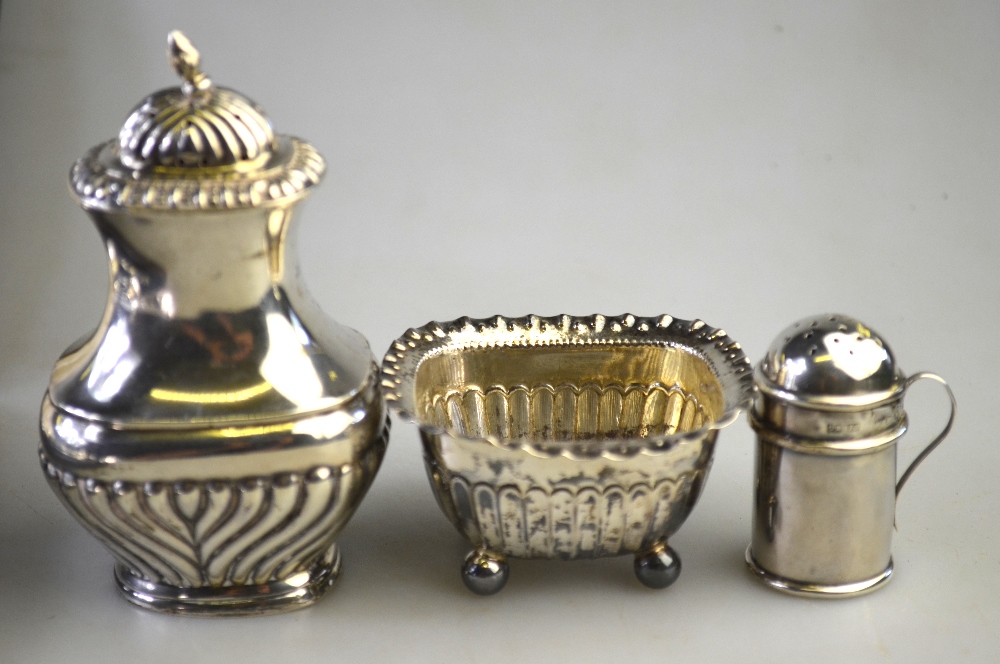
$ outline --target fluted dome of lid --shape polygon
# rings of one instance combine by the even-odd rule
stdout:
[[[902,392],[905,378],[889,347],[877,333],[861,322],[843,315],[825,314],[799,320],[787,328],[775,339],[756,371],[758,388],[767,393],[777,393],[777,397],[812,403],[818,406],[864,406],[890,398]]]
[[[260,106],[238,92],[216,86],[200,69],[200,54],[183,34],[176,30],[168,35],[168,59],[182,79],[182,85],[153,93],[132,110],[116,140],[96,147],[75,165],[71,175],[71,186],[86,208],[141,207],[159,209],[199,209],[251,207],[298,195],[319,181],[326,166],[318,153],[304,141],[276,134]]]

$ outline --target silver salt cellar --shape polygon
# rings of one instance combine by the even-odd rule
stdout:
[[[432,490],[446,516],[473,547],[461,568],[462,580],[471,591],[485,595],[500,591],[509,577],[508,558],[577,559],[631,555],[636,578],[649,588],[666,588],[678,580],[681,558],[668,542],[693,510],[707,479],[719,433],[750,405],[752,369],[739,344],[723,331],[701,322],[670,317],[596,316],[462,318],[409,330],[386,353],[381,370],[388,405],[401,417],[418,423]]]

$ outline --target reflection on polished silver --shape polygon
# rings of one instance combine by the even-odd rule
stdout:
[[[378,383],[378,370],[364,337],[327,319],[306,292],[291,245],[294,237],[293,211],[323,175],[324,161],[307,142],[274,133],[264,112],[245,96],[216,86],[201,70],[199,54],[179,32],[170,34],[168,56],[184,83],[147,97],[130,115],[118,137],[88,152],[71,171],[71,189],[99,230],[109,255],[110,289],[104,316],[96,330],[68,349],[56,364],[41,410],[41,464],[62,503],[115,554],[117,586],[130,601],[150,609],[176,613],[257,614],[303,607],[318,599],[336,578],[341,563],[334,539],[358,505],[379,467],[387,443],[388,421]]]
[[[811,582],[798,581],[785,578],[771,573],[759,566],[753,556],[752,545],[747,547],[745,554],[745,560],[749,568],[759,580],[773,588],[787,594],[805,597],[816,597],[839,598],[852,597],[869,593],[882,587],[890,580],[893,570],[893,562],[890,556],[887,567],[873,577],[845,583]]]
[[[646,586],[653,589],[659,589],[667,587],[673,584],[679,576],[681,571],[681,562],[675,551],[667,545],[663,544],[635,557],[634,563],[635,573],[638,579]]]
[[[502,555],[485,550],[476,549],[469,554],[463,564],[462,571],[462,579],[468,589],[479,595],[490,595],[500,591],[506,583],[509,576],[509,566]]]
[[[637,578],[650,587],[666,587],[678,577],[681,561],[666,543],[693,509],[707,476],[718,432],[750,405],[752,370],[738,343],[703,322],[660,317],[565,316],[465,319],[408,330],[388,351],[382,365],[382,383],[389,405],[401,416],[419,424],[430,482],[442,509],[459,531],[476,547],[463,566],[463,580],[472,591],[485,595],[500,590],[508,576],[506,558],[583,558],[635,554]]]
[[[755,371],[756,393],[750,421],[757,434],[756,473],[752,541],[746,552],[746,562],[757,578],[774,588],[792,594],[820,597],[847,597],[869,592],[887,584],[893,570],[891,551],[896,495],[916,468],[951,430],[956,410],[955,399],[944,380],[935,374],[918,373],[906,378],[885,341],[865,324],[846,316],[827,314],[797,321],[779,335]],[[926,377],[944,385],[951,401],[951,414],[945,427],[896,481],[896,443],[906,430],[907,420],[902,401],[909,386]]]

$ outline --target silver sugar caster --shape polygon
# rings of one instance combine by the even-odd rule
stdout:
[[[361,501],[381,462],[387,444],[388,422],[374,359],[363,336],[328,319],[311,299],[300,276],[293,245],[296,210],[321,179],[326,164],[316,150],[303,140],[275,133],[263,110],[240,93],[215,85],[200,69],[198,53],[181,33],[170,34],[168,54],[182,84],[151,94],[132,111],[116,139],[97,146],[76,163],[70,177],[71,192],[98,228],[109,257],[110,285],[104,316],[95,330],[68,349],[56,363],[41,409],[41,465],[62,504],[114,555],[116,587],[130,601],[148,609],[173,613],[221,615],[270,613],[305,607],[320,598],[337,578],[341,563],[335,539]]]
[[[897,495],[916,468],[948,434],[955,418],[956,400],[944,379],[927,371],[905,376],[885,341],[867,325],[844,315],[824,314],[798,321],[781,332],[755,371],[756,392],[749,420],[757,436],[752,541],[746,552],[746,563],[762,582],[782,592],[817,597],[844,597],[869,592],[886,585],[893,571],[891,551]],[[903,400],[910,385],[925,378],[942,383],[951,401],[951,413],[945,428],[916,458],[897,481],[897,443],[908,428]]]

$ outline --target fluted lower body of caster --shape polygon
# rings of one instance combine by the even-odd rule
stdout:
[[[146,609],[172,614],[231,616],[240,615],[263,615],[294,610],[311,605],[324,595],[337,579],[341,566],[341,557],[335,544],[309,568],[285,579],[257,585],[178,587],[148,581],[120,562],[115,567],[116,586],[127,600]]]
[[[507,582],[509,575],[509,567],[504,557],[498,554],[482,549],[476,549],[467,556],[461,570],[462,579],[467,588],[477,595],[491,595],[500,591]]]
[[[635,575],[642,584],[653,589],[662,589],[670,586],[677,580],[681,571],[681,560],[675,551],[664,542],[644,552],[637,553],[634,562]]]

